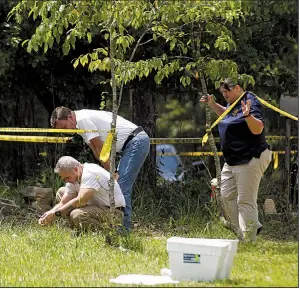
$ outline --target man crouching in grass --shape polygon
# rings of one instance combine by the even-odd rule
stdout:
[[[97,230],[109,226],[110,203],[109,200],[108,183],[110,176],[108,171],[96,164],[88,163],[82,164],[75,159],[69,156],[63,156],[58,161],[54,170],[67,185],[61,188],[57,191],[56,198],[59,203],[40,217],[39,224],[43,226],[48,225],[54,222],[56,218],[63,217],[69,218],[72,227],[81,230],[88,230],[86,229]],[[122,224],[124,215],[125,199],[116,180],[114,185],[115,213],[116,224]]]

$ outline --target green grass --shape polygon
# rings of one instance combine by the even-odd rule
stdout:
[[[35,222],[20,225],[17,221],[5,221],[0,224],[0,287],[117,287],[117,284],[110,283],[109,279],[122,274],[147,274],[160,275],[161,268],[169,268],[168,253],[166,249],[167,238],[174,236],[203,237],[212,238],[235,238],[232,234],[216,223],[211,222],[204,226],[200,224],[196,227],[196,219],[188,224],[183,233],[173,228],[168,228],[168,223],[158,229],[148,228],[144,226],[135,229],[130,238],[122,242],[122,246],[130,248],[125,251],[119,248],[106,245],[104,235],[91,233],[72,238],[71,231],[59,223],[47,228],[39,227]],[[298,240],[280,240],[268,239],[268,234],[259,237],[256,243],[239,244],[238,251],[234,261],[230,279],[223,280],[210,283],[185,281],[175,284],[165,285],[165,287],[298,287]],[[118,285],[125,288],[126,285]]]

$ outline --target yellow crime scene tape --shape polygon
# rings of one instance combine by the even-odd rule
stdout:
[[[35,142],[58,143],[67,143],[72,141],[72,137],[57,137],[35,136],[27,136],[7,135],[0,135],[0,141],[7,141],[30,142]],[[150,143],[153,144],[164,144],[195,143],[200,143],[202,142],[202,138],[150,138]],[[271,140],[284,140],[286,136],[266,136],[266,139]],[[290,139],[292,140],[294,139],[298,139],[298,136],[291,136]],[[219,140],[218,136],[215,140],[215,141],[219,142]],[[108,138],[112,141],[111,137]]]
[[[71,142],[73,138],[67,137],[56,137],[34,136],[27,136],[5,135],[0,135],[0,141],[8,141],[25,142],[48,143],[64,143]],[[110,149],[113,138],[113,131],[110,131],[106,140],[101,151],[99,158],[100,160],[105,162],[109,159],[110,153]],[[196,156],[212,156],[215,154],[212,152],[181,152],[176,154],[172,153],[157,153],[157,156],[191,156],[189,157]],[[153,138],[155,139],[151,139],[151,144],[155,144],[162,143],[164,144],[169,143],[175,143],[173,142],[168,142],[169,140],[174,141],[174,139],[176,143],[186,140],[179,138],[175,139],[170,138],[162,138],[158,139]],[[274,163],[274,169],[278,168],[278,154],[285,154],[285,151],[272,151],[273,155]],[[283,139],[286,137],[280,136],[269,136],[269,138],[276,139]],[[194,141],[197,143],[199,143],[201,139],[196,138],[194,139],[188,139],[188,142]],[[223,156],[222,152],[217,152],[218,156]],[[299,138],[296,136],[292,136],[289,138],[294,139]],[[291,154],[295,154],[295,151],[291,151]]]
[[[207,132],[204,136],[202,140],[202,145],[203,145],[207,142],[208,138],[208,133],[211,132],[212,129],[227,115],[238,102],[244,95],[247,92],[244,92],[233,104],[229,106],[229,108],[224,111],[211,126],[210,128],[206,130]]]
[[[266,106],[271,109],[283,115],[296,121],[298,121],[298,118],[278,108],[272,105],[266,101],[262,99],[256,95],[254,94],[259,101]]]
[[[207,132],[204,136],[202,140],[202,145],[203,145],[207,142],[208,138],[208,133],[210,133],[213,128],[224,118],[241,99],[244,95],[247,92],[244,92],[234,103],[229,106],[229,108],[224,111],[212,125],[209,129],[206,130]],[[252,92],[249,93],[251,93],[264,105],[273,110],[280,113],[281,114],[296,121],[298,121],[298,118],[270,104],[264,100],[260,98]]]
[[[157,153],[157,156],[213,156],[214,154],[214,153],[210,151],[208,152],[185,152],[171,153],[165,152],[167,153]],[[272,151],[273,154],[285,154],[285,151]],[[218,155],[221,156],[224,154],[221,152],[217,152]],[[295,151],[291,151],[291,154],[295,154],[297,152]]]
[[[150,138],[150,143],[153,144],[169,144],[188,143],[201,143],[203,138]],[[284,140],[285,138],[285,136],[266,136],[266,139],[269,140]],[[293,136],[289,137],[291,140],[296,139],[298,139],[298,136]],[[214,137],[215,141],[217,142],[221,141],[219,137]]]
[[[7,135],[0,135],[0,141],[9,141],[24,142],[28,142],[47,143],[66,143],[72,141],[72,138],[66,137],[54,137],[36,136],[25,136]]]
[[[46,133],[44,132],[53,133],[69,133],[73,134],[78,133],[99,132],[109,132],[106,130],[90,130],[72,129],[58,129],[40,128],[18,128],[6,127],[4,128],[0,128],[0,132],[31,132]]]
[[[112,130],[108,131],[104,130],[90,130],[68,129],[55,129],[33,128],[0,128],[0,132],[38,132],[61,133],[70,133],[74,134],[77,133],[100,132],[109,132],[101,150],[99,157],[100,160],[105,162],[109,159],[112,143],[113,137],[116,131]],[[0,140],[5,141],[18,141],[35,142],[62,143],[67,142],[72,140],[69,138],[58,138],[44,137],[22,136],[5,136],[0,136]],[[206,143],[208,139],[208,134],[232,109],[243,96],[247,92],[244,92],[229,108],[225,110],[209,129],[206,130],[207,132],[202,139],[202,146]],[[264,100],[260,98],[253,93],[261,103],[279,113],[294,120],[298,121],[298,118],[290,114],[275,107]],[[189,139],[185,139],[184,143],[193,143],[200,142],[201,138],[195,140]],[[166,143],[166,140],[152,139],[152,144]],[[169,138],[170,143],[179,143],[178,138],[176,141],[174,138],[171,142]],[[182,142],[182,140],[179,141]]]
[[[165,152],[167,153],[158,153],[155,155],[160,156],[191,156],[189,157],[196,156],[212,156],[215,154],[212,152],[185,152],[171,153]],[[221,156],[224,154],[221,152],[217,152],[218,155]]]
[[[179,153],[157,153],[157,156],[161,157],[166,156],[188,156],[192,157],[193,156],[214,156],[214,153],[212,152],[181,152]],[[283,151],[272,151],[272,154],[274,162],[273,168],[276,169],[278,168],[279,158],[279,154],[284,154],[287,152]],[[221,152],[217,152],[218,156],[222,156],[224,154]],[[289,153],[293,154],[297,153],[296,151],[292,151]]]
[[[112,143],[115,132],[115,129],[112,129],[108,134],[103,145],[99,156],[99,160],[105,162],[109,159],[111,150]]]
[[[0,141],[10,141],[37,142],[66,143],[72,141],[72,137],[55,137],[33,136],[27,136],[7,135],[0,135]],[[175,144],[184,143],[182,144],[191,143],[200,143],[202,142],[202,138],[150,138],[150,143],[153,144]],[[266,136],[267,141],[268,140],[284,140],[286,136]],[[289,137],[291,140],[296,139],[298,139],[298,136],[293,136]],[[215,140],[217,142],[220,140],[219,137],[216,137]],[[87,131],[90,132],[90,130]]]

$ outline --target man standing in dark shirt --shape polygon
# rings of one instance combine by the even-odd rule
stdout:
[[[257,195],[260,181],[271,160],[272,155],[265,140],[264,121],[261,104],[251,92],[246,91],[238,84],[228,78],[221,82],[220,91],[227,102],[227,106],[225,107],[215,102],[212,96],[208,95],[202,97],[200,101],[209,105],[217,115],[221,115],[224,111],[242,95],[241,99],[219,123],[218,127],[221,141],[221,147],[225,161],[221,176],[221,198],[224,210],[231,223],[231,226],[239,237],[255,241],[257,233],[262,226],[258,220]]]

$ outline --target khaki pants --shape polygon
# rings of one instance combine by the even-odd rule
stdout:
[[[105,206],[87,205],[80,208],[73,209],[70,214],[68,218],[70,222],[71,227],[74,227],[78,229],[85,230],[93,230],[93,231],[106,228],[109,228],[111,220],[110,219],[110,208]],[[115,222],[117,225],[121,225],[123,220],[124,214],[121,210],[115,209]],[[65,192],[65,186],[58,189],[56,196],[56,202],[59,203],[62,197]]]
[[[221,175],[221,198],[225,214],[231,223],[232,227],[238,236],[254,241],[256,239],[257,229],[261,225],[258,220],[258,215],[257,198],[260,181],[272,158],[272,152],[267,149],[263,152],[262,151],[260,158],[253,158],[249,163],[241,165],[230,166],[225,162]]]

